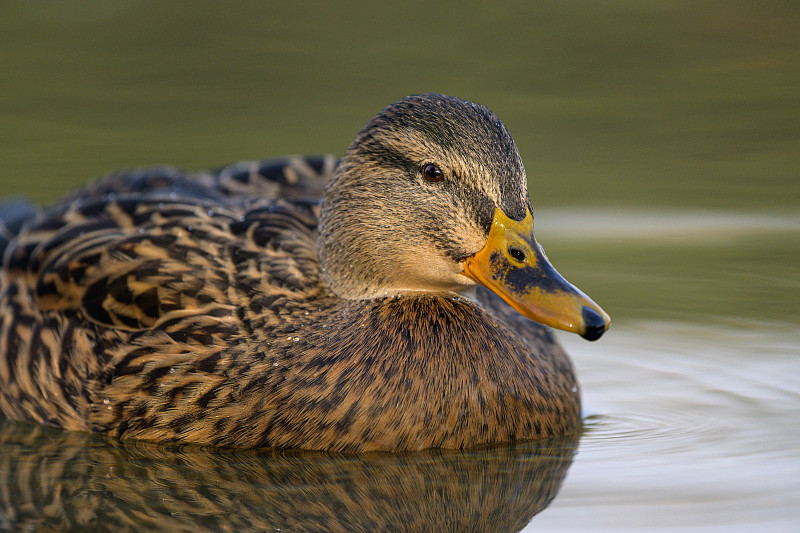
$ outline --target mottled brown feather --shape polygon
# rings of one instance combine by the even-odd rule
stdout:
[[[579,390],[568,358],[547,329],[524,318],[482,287],[474,300],[448,291],[363,299],[340,299],[321,277],[317,248],[318,200],[335,167],[334,157],[240,163],[213,173],[187,175],[170,168],[118,173],[90,186],[33,219],[8,244],[0,271],[0,410],[6,417],[128,438],[238,446],[284,447],[349,451],[463,448],[482,444],[548,437],[573,432],[580,424]]]

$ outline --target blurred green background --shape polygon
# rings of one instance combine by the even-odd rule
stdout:
[[[363,124],[385,105],[411,92],[443,92],[489,105],[509,127],[525,160],[542,240],[558,269],[618,317],[738,317],[750,320],[797,320],[800,266],[800,1],[651,1],[647,0],[429,3],[425,2],[245,2],[59,1],[4,1],[0,22],[0,196],[25,195],[46,203],[89,179],[120,168],[163,163],[199,170],[235,161],[296,153],[342,153]],[[780,230],[768,229],[738,237],[737,228],[722,229],[727,239],[662,240],[663,232],[632,240],[615,231],[676,209],[781,216]],[[547,227],[547,210],[579,210],[596,209],[598,219],[618,220],[605,235],[583,236],[580,226]],[[613,219],[620,210],[632,210],[638,214]]]

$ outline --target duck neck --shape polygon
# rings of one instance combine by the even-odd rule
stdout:
[[[386,276],[381,274],[387,270],[385,262],[380,258],[386,254],[380,252],[384,245],[380,241],[380,228],[368,228],[364,221],[363,204],[363,191],[359,191],[357,185],[345,188],[341,186],[343,161],[329,185],[322,203],[319,223],[317,244],[322,278],[329,288],[338,296],[345,299],[365,299],[383,295],[383,289],[387,284]],[[358,208],[360,202],[362,207]]]

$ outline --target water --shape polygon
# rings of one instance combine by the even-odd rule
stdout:
[[[791,1],[727,2],[508,2],[501,6],[465,3],[459,10],[420,2],[391,7],[372,2],[306,5],[239,2],[220,11],[216,3],[82,2],[8,2],[0,19],[0,197],[23,194],[46,203],[91,178],[119,168],[166,163],[194,169],[288,153],[340,153],[374,112],[404,94],[436,90],[490,105],[514,134],[528,171],[535,212],[537,237],[558,269],[612,314],[613,328],[596,344],[560,334],[574,360],[583,391],[586,427],[579,440],[507,445],[472,451],[346,457],[125,443],[0,420],[0,528],[5,530],[350,531],[793,531],[800,529],[800,251],[800,4]]]
[[[640,322],[615,331],[607,343],[590,354],[571,341],[567,341],[581,371],[588,427],[559,496],[550,508],[534,519],[528,530],[655,531],[795,531],[800,517],[800,427],[797,422],[800,405],[800,373],[796,372],[800,348],[800,330],[784,325],[730,323],[724,326],[688,325],[682,323]]]

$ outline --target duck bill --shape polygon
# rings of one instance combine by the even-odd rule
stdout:
[[[533,235],[533,218],[529,209],[522,221],[511,220],[500,210],[496,208],[487,242],[483,249],[463,261],[463,274],[493,291],[524,316],[537,322],[560,329],[576,333],[588,340],[597,340],[610,327],[610,317],[591,299],[561,276],[549,262]]]

